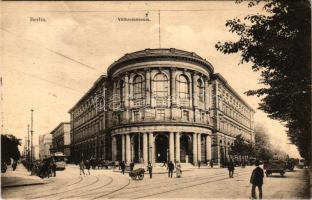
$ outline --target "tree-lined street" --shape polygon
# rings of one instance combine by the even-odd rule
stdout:
[[[147,174],[142,181],[130,180],[128,174],[123,175],[120,173],[109,170],[91,170],[91,175],[79,175],[79,170],[77,166],[73,165],[69,165],[66,170],[57,172],[57,176],[47,179],[47,184],[20,187],[4,188],[2,191],[2,198],[12,198],[35,199],[42,198],[49,199],[74,199],[81,198],[90,199],[113,198],[128,198],[132,199],[143,198],[249,198],[251,187],[249,183],[251,172],[254,167],[249,166],[245,168],[237,167],[233,179],[228,178],[228,173],[226,168],[219,168],[211,169],[207,168],[195,169],[183,172],[182,178],[168,178],[166,174],[154,174],[153,179],[150,179]],[[287,172],[284,178],[278,175],[264,178],[263,193],[265,198],[308,198],[309,188],[309,178],[307,169],[297,169],[293,172]]]

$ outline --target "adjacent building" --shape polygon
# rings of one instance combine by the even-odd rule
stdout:
[[[93,157],[116,161],[137,162],[161,162],[169,160],[183,162],[189,162],[195,164],[213,159],[217,163],[227,158],[229,149],[234,140],[236,135],[241,134],[250,142],[254,141],[253,120],[254,110],[241,98],[220,74],[215,74],[213,66],[207,61],[194,53],[175,49],[148,49],[127,54],[108,67],[107,75],[102,75],[89,90],[69,111],[71,118],[70,124],[71,126],[72,156],[75,161],[85,158]]]
[[[70,135],[70,123],[68,122],[62,122],[50,133],[52,136],[52,144],[51,153],[60,152],[64,153],[64,155],[69,157],[71,156],[70,147],[71,142]]]
[[[41,160],[49,156],[50,156],[50,149],[52,145],[52,136],[49,134],[45,134],[43,135],[39,135],[39,159]]]

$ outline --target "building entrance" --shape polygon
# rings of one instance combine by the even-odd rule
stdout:
[[[156,136],[155,141],[155,145],[156,149],[155,154],[156,162],[162,162],[166,161],[167,162],[168,155],[169,143],[168,138],[167,136],[163,134],[160,134]]]
[[[191,142],[192,142],[189,136],[187,135],[181,135],[180,140],[180,162],[184,163],[188,163],[191,162],[192,154],[192,146]]]

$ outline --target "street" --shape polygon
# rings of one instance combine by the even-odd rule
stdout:
[[[47,179],[47,184],[28,186],[2,188],[2,198],[11,198],[34,199],[42,198],[47,199],[75,199],[79,198],[88,199],[115,198],[125,198],[129,199],[146,198],[249,198],[251,188],[249,180],[253,167],[239,168],[238,166],[235,170],[234,178],[228,178],[228,170],[218,168],[214,169],[202,168],[183,172],[182,178],[168,178],[166,174],[154,174],[152,180],[147,173],[142,181],[129,179],[128,174],[123,175],[120,173],[109,170],[91,170],[91,175],[79,175],[79,170],[77,166],[72,165],[68,165],[65,171],[57,171],[57,176]],[[264,178],[263,195],[264,198],[309,198],[309,177],[308,170],[296,168],[294,172],[287,172],[284,177],[278,175]]]

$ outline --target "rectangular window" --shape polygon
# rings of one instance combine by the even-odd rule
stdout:
[[[165,120],[165,110],[163,109],[158,109],[156,112],[156,118],[159,120]]]
[[[182,115],[182,120],[189,121],[189,112],[185,110],[183,110]]]
[[[139,111],[133,111],[133,117],[134,121],[139,121],[140,117],[139,119],[140,116]]]

